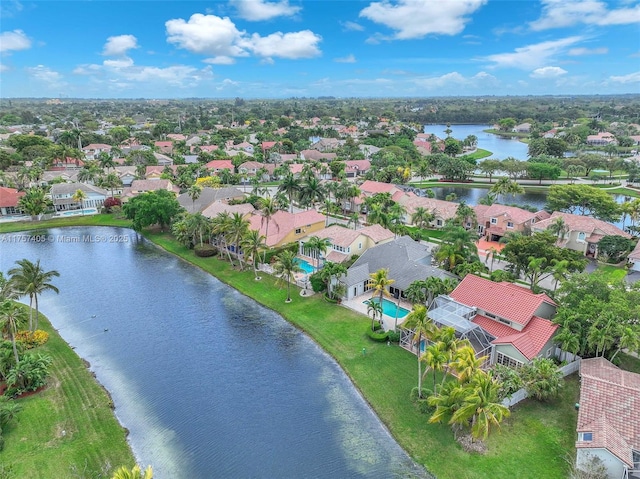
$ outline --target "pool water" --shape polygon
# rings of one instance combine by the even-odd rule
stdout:
[[[97,209],[93,208],[89,208],[91,209],[78,210],[74,210],[63,212],[62,211],[62,216],[71,216],[82,215],[82,214],[86,215],[93,214],[97,214]]]
[[[383,298],[383,314],[392,317],[396,318],[396,310],[397,312],[397,318],[404,318],[410,311],[397,305],[397,304],[392,301]],[[380,299],[376,297],[369,300],[364,301],[363,304],[367,304],[371,301],[378,303]]]
[[[305,260],[300,258],[296,258],[296,262],[306,274],[310,274],[314,272],[314,268],[309,262]]]

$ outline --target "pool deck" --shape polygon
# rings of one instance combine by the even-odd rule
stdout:
[[[371,292],[369,292],[346,301],[342,301],[342,305],[356,311],[368,316],[370,318],[372,317],[367,314],[367,306],[364,302],[372,298]],[[393,330],[396,324],[396,318],[385,314],[382,315],[383,326],[386,331]],[[410,311],[412,310],[412,305],[409,301],[400,300],[400,307],[404,308]],[[398,319],[397,325],[400,326],[406,317]],[[394,302],[397,304],[397,300],[390,298],[384,298]]]

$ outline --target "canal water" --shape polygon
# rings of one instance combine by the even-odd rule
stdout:
[[[510,157],[520,160],[526,160],[528,157],[528,145],[517,140],[517,138],[504,137],[483,131],[494,127],[491,125],[485,125],[467,124],[465,125],[451,125],[451,137],[459,140],[463,140],[470,135],[475,135],[478,140],[477,147],[492,152],[491,158],[496,159],[503,160]],[[448,127],[444,124],[430,124],[424,126],[424,133],[433,134],[440,138],[446,138],[447,134],[443,131]]]
[[[232,477],[241,478],[424,478],[431,477],[400,448],[334,360],[306,336],[277,315],[195,267],[163,251],[126,228],[56,228],[39,232],[0,235],[0,271],[6,272],[18,259],[40,260],[45,270],[57,269],[61,276],[54,281],[61,294],[45,293],[40,300],[40,310],[47,315],[63,337],[91,364],[91,369],[113,397],[117,417],[130,432],[129,441],[140,464],[152,464],[156,479]]]

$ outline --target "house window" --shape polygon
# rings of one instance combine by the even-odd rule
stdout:
[[[301,228],[297,228],[295,231],[295,234],[300,234],[301,232]]]
[[[579,231],[577,240],[580,241],[584,242],[586,238],[586,233],[582,232],[580,232]]]
[[[359,242],[358,247],[359,250],[362,249],[362,243],[360,243]]]
[[[513,228],[514,226],[513,222],[507,222],[507,228]]]
[[[496,359],[496,363],[499,364],[509,367],[514,368],[518,368],[522,366],[522,363],[513,359],[508,356],[507,356],[500,352],[497,352]]]
[[[578,441],[589,442],[593,441],[593,433],[591,432],[581,432],[579,433],[578,434]]]
[[[534,224],[536,221],[536,219],[534,218],[531,219],[531,224]]]
[[[491,218],[491,224],[497,224],[497,218]]]
[[[443,224],[441,219],[437,219],[436,221],[436,225],[438,226],[442,226],[442,224]]]

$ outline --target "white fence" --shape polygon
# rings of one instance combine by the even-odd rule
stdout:
[[[558,369],[562,372],[562,377],[565,377],[579,370],[581,357],[564,351],[559,348],[556,348],[556,356],[564,360],[568,360],[572,361]],[[518,403],[527,398],[527,393],[525,389],[520,389],[502,401],[503,406],[510,407]]]

